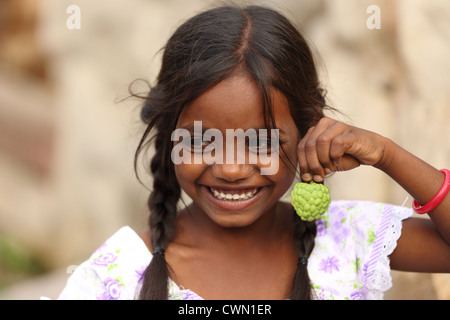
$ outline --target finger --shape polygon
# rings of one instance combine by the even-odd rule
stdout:
[[[319,160],[317,152],[317,139],[318,135],[317,131],[312,133],[310,137],[305,143],[305,154],[309,172],[312,176],[312,179],[317,182],[323,182],[323,177],[325,173],[323,168]]]
[[[331,154],[331,146],[334,139],[339,136],[344,134],[347,130],[347,125],[337,121],[330,124],[317,138],[316,146],[318,159],[326,174],[330,173],[337,170],[337,168],[333,160],[334,160]]]
[[[314,129],[314,127],[310,127],[304,137],[302,138],[297,147],[297,154],[299,165],[301,177],[302,181],[306,182],[310,182],[312,180],[312,176],[310,173],[306,156],[306,140],[307,142],[312,132]]]
[[[329,153],[332,139],[336,136],[345,132],[346,128],[344,124],[330,118],[325,117],[318,122],[305,144],[306,157],[307,159],[309,168],[313,177],[313,180],[317,182],[323,182],[324,176],[336,170],[336,168],[330,158]]]
[[[352,146],[355,140],[354,134],[350,133],[348,134],[340,135],[334,138],[331,143],[330,148],[330,156],[331,160],[336,168],[337,171],[343,171],[350,170],[359,166],[360,162],[356,158],[351,155],[346,153]]]

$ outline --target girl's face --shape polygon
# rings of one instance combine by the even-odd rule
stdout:
[[[216,161],[211,164],[204,163],[204,154],[192,150],[190,163],[175,164],[175,172],[180,186],[193,201],[194,210],[205,215],[215,223],[223,227],[243,227],[251,225],[267,212],[273,212],[278,201],[290,187],[294,178],[291,170],[284,163],[290,163],[281,149],[281,145],[290,159],[295,165],[297,162],[296,150],[299,139],[299,133],[289,111],[288,101],[279,91],[272,89],[273,116],[279,133],[280,155],[271,154],[270,161],[278,161],[278,165],[270,164],[277,169],[274,174],[266,175],[262,174],[261,169],[269,165],[258,161],[248,161],[251,148],[245,148],[245,163],[236,161],[239,156],[236,142],[226,140],[226,130],[241,130],[256,129],[252,132],[261,133],[258,129],[265,128],[262,99],[257,85],[248,77],[244,75],[235,75],[221,82],[205,92],[185,107],[181,113],[176,128],[184,128],[190,131],[194,140],[194,121],[201,121],[202,130],[213,129],[220,133],[223,138],[223,148],[214,150],[215,156],[219,156],[224,161]],[[235,161],[226,161],[227,148],[233,148]],[[206,139],[200,141],[196,138],[204,147],[212,143]],[[259,135],[261,141],[268,141],[267,136]],[[280,158],[284,158],[284,162]]]

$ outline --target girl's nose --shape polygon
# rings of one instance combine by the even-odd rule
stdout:
[[[227,181],[228,182],[233,182],[241,180],[245,180],[251,176],[253,172],[253,167],[248,164],[240,164],[236,163],[230,164],[225,163],[223,164],[212,164],[212,174],[215,178]]]

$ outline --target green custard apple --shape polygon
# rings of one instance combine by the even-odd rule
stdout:
[[[291,202],[296,212],[303,221],[312,221],[321,217],[327,210],[331,202],[330,193],[328,187],[322,184],[313,182],[307,183],[300,182],[296,184],[291,192]]]

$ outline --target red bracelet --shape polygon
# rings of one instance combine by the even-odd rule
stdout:
[[[413,202],[413,209],[416,213],[420,214],[424,214],[429,212],[435,209],[445,197],[449,191],[450,189],[450,171],[446,169],[442,169],[444,170],[439,170],[445,174],[445,178],[444,182],[442,186],[435,196],[426,205],[422,206],[419,205],[415,199]]]

